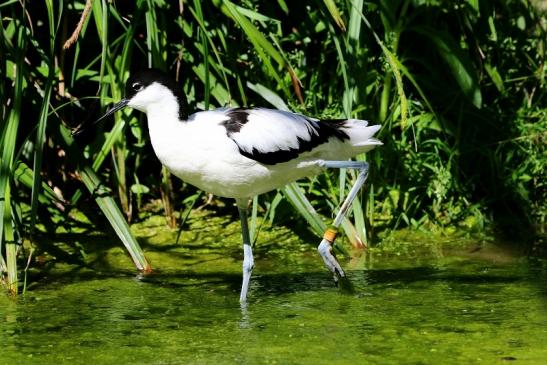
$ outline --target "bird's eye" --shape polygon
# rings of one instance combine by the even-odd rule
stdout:
[[[143,85],[141,83],[137,82],[133,83],[132,86],[133,90],[137,92],[142,90],[143,89]]]

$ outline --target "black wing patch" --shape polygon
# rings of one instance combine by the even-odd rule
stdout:
[[[248,122],[248,118],[249,114],[246,108],[235,108],[230,110],[225,114],[230,118],[221,124],[226,128],[229,138],[233,133],[238,133],[244,125]]]
[[[345,120],[335,120],[328,121],[327,120],[316,122],[317,127],[312,127],[318,134],[312,134],[310,140],[305,140],[301,138],[297,138],[298,142],[298,148],[290,148],[285,150],[281,149],[276,151],[268,152],[260,152],[254,148],[250,153],[245,151],[240,148],[240,153],[246,157],[267,165],[273,165],[280,163],[287,162],[298,157],[302,153],[311,151],[315,147],[328,141],[330,137],[335,137],[342,141],[350,138],[347,134],[338,128],[344,124]]]
[[[327,142],[331,137],[335,137],[341,141],[349,139],[349,135],[340,128],[345,125],[346,119],[337,119],[316,121],[302,116],[309,124],[310,132],[310,139],[307,140],[297,136],[298,146],[294,148],[280,149],[273,151],[264,152],[254,148],[250,152],[241,148],[235,139],[232,138],[238,147],[240,153],[244,156],[266,165],[274,165],[280,163],[287,162],[298,157],[302,153],[310,151],[319,145]],[[229,111],[227,115],[231,118],[223,123],[227,130],[227,134],[230,138],[234,133],[238,133],[241,129],[248,121],[249,111],[243,108],[238,108]]]

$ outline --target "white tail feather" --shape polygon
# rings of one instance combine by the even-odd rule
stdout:
[[[382,127],[379,125],[368,126],[368,122],[364,120],[350,119],[346,123],[345,130],[348,134],[350,138],[350,142],[352,146],[357,147],[361,150],[365,151],[373,148],[376,146],[384,144],[373,136]]]

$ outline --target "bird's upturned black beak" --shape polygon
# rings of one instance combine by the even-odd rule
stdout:
[[[123,108],[128,104],[129,100],[130,99],[122,99],[121,101],[117,103],[111,108],[102,116],[98,119],[91,123],[86,125],[85,123],[79,126],[72,131],[72,135],[74,136],[78,135],[84,131],[86,129],[91,126],[96,124],[101,121],[107,118],[111,115],[115,113],[117,111]]]

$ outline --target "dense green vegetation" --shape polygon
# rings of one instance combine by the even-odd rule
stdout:
[[[117,114],[114,123],[102,123],[95,132],[74,141],[69,129],[97,117],[111,102],[119,100],[130,71],[152,66],[167,70],[178,79],[194,110],[230,105],[260,105],[287,108],[317,117],[354,117],[382,124],[379,137],[386,145],[366,155],[373,168],[360,202],[354,203],[352,221],[343,225],[349,239],[355,246],[383,231],[406,227],[419,228],[458,226],[477,231],[489,227],[534,238],[544,229],[546,211],[546,138],[547,116],[545,47],[547,20],[542,3],[523,0],[491,1],[380,0],[367,2],[361,0],[296,2],[247,0],[237,4],[227,0],[185,1],[141,0],[134,2],[87,1],[52,1],[32,3],[14,0],[1,3],[0,124],[0,270],[10,292],[18,292],[18,271],[34,261],[31,250],[40,250],[47,236],[83,224],[74,218],[74,211],[82,211],[94,224],[105,221],[93,209],[98,205],[142,271],[148,266],[125,221],[136,221],[149,202],[161,199],[168,223],[174,226],[196,206],[204,204],[210,197],[171,177],[158,163],[149,144],[144,117],[129,110]],[[299,218],[319,233],[354,177],[350,172],[325,174],[253,200],[252,232],[258,232],[259,216],[280,222]],[[220,207],[232,203],[215,198],[209,205]],[[310,201],[318,212],[308,210]],[[22,245],[29,237],[33,245]]]

